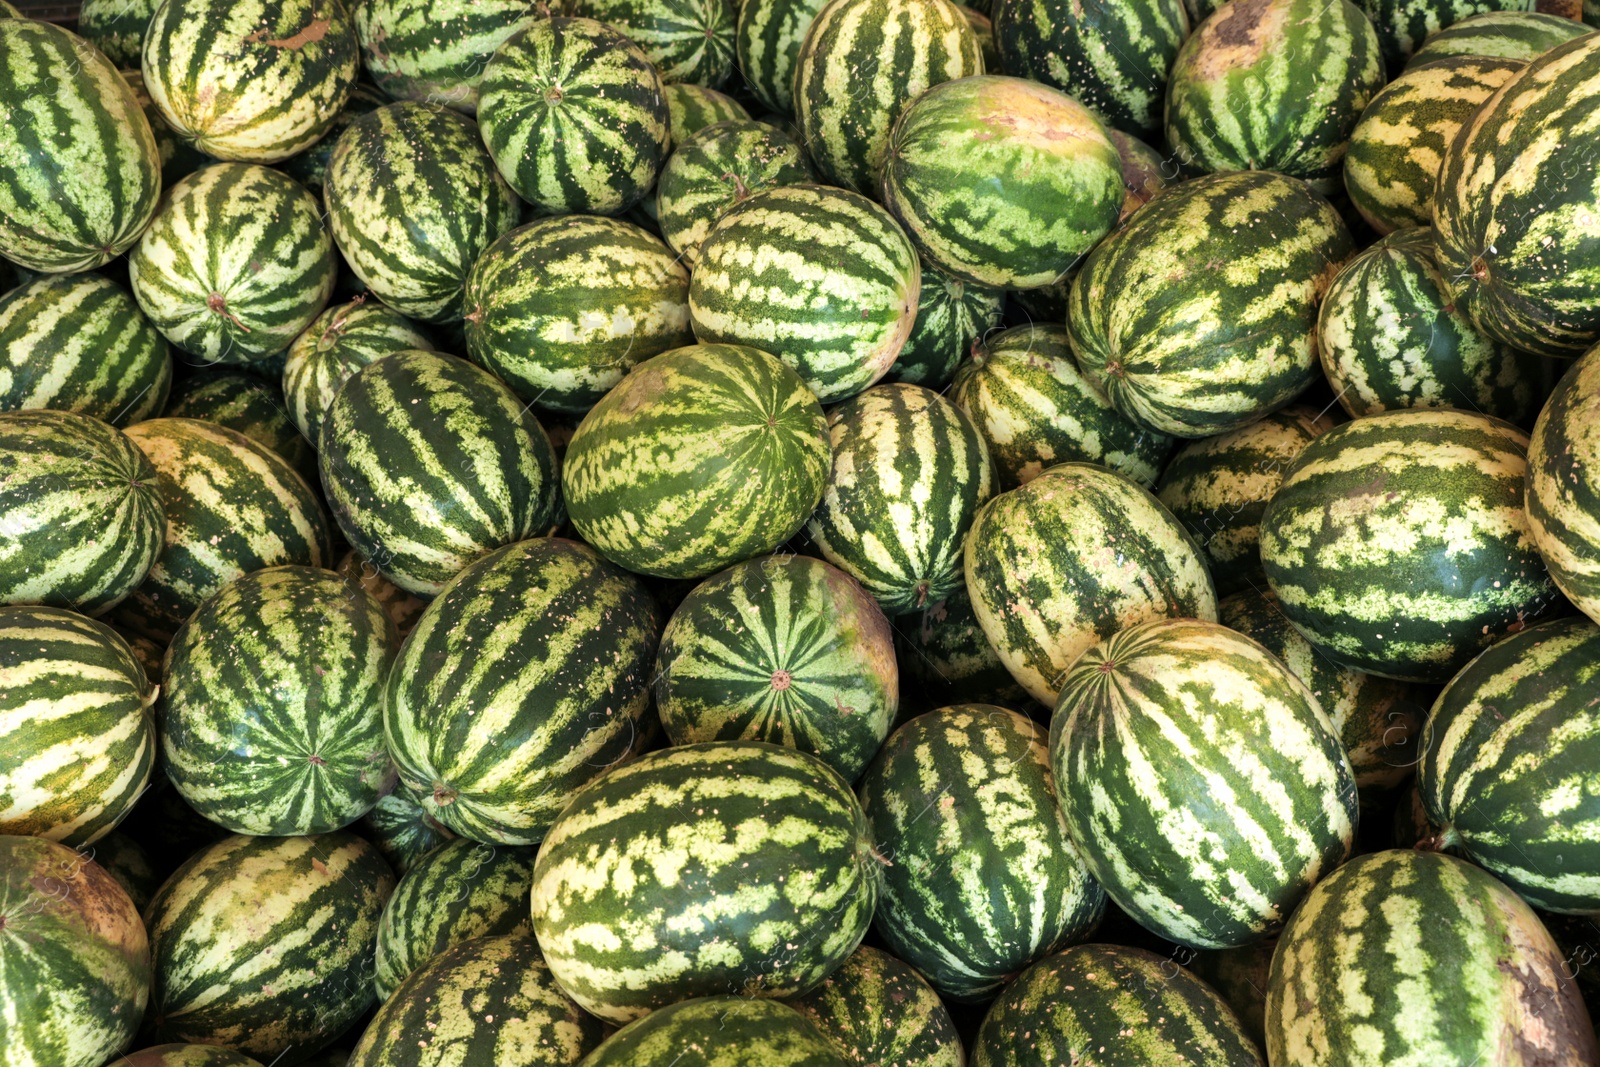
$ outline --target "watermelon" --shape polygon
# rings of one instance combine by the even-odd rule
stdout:
[[[805,994],[839,966],[862,939],[878,896],[879,866],[864,814],[843,778],[813,755],[760,742],[722,741],[667,748],[614,768],[577,793],[546,836],[536,862],[531,900],[533,929],[560,986],[587,1011],[619,1024],[689,997],[731,993],[752,997],[790,997]]]
[[[526,0],[362,0],[351,8],[365,69],[381,91],[393,100],[412,100],[444,105],[471,115],[476,112],[479,84],[485,64],[503,41],[537,14],[535,7]]]
[[[772,550],[797,533],[820,499],[827,479],[830,453],[826,425],[818,401],[792,369],[761,351],[734,345],[696,345],[667,352],[639,365],[587,414],[572,439],[563,462],[563,498],[575,530],[609,559],[639,573],[672,578],[700,577]]]
[[[0,604],[49,604],[91,615],[105,614],[143,580],[162,549],[166,519],[151,463],[125,435],[97,419],[61,411],[25,411],[0,414],[0,515]]]
[[[1264,1060],[1234,1014],[1214,990],[1175,963],[1142,949],[1096,944],[1078,946],[1034,964],[1004,991],[989,1009],[975,1038],[972,1067],[1025,1067],[1045,1063],[1081,1063],[1120,1067],[1150,1064],[1195,1064],[1207,1067],[1264,1067]]]
[[[1576,356],[1600,339],[1600,192],[1591,179],[1595,137],[1586,124],[1600,102],[1600,38],[1593,35],[1566,43],[1538,57],[1504,83],[1467,122],[1446,153],[1439,175],[1433,216],[1438,262],[1455,305],[1486,337],[1526,351],[1549,356]]]
[[[735,52],[737,64],[751,93],[763,106],[781,115],[791,115],[794,110],[794,68],[809,27],[827,0],[740,0],[735,33]]]
[[[137,42],[131,68],[119,71],[149,123],[156,143],[164,188],[169,188],[182,178],[214,160],[196,149],[175,132],[150,96],[145,86],[142,73],[137,67]],[[123,0],[113,0],[122,5]]]
[[[919,386],[896,384],[875,387],[830,409],[828,416],[833,456],[832,471],[820,505],[807,524],[807,534],[824,557],[857,579],[889,615],[904,614],[943,599],[962,584],[960,553],[975,512],[992,494],[992,472],[986,444],[964,412],[932,391]]]
[[[318,497],[282,458],[234,430],[191,419],[155,419],[129,428],[127,435],[154,465],[167,522],[165,545],[147,577],[111,617],[116,624],[163,646],[199,605],[229,581],[262,568],[283,565],[324,566],[332,562],[329,522]]]
[[[529,934],[527,903],[532,881],[535,849],[491,846],[460,838],[445,843],[419,860],[400,881],[384,909],[378,929],[375,954],[376,991],[380,1000],[388,1000],[403,981],[447,948],[471,939],[520,932]]]
[[[796,370],[820,400],[830,403],[854,396],[881,378],[893,364],[914,325],[920,290],[920,266],[914,247],[890,214],[863,196],[840,189],[807,184],[770,188],[755,194],[720,219],[701,245],[689,292],[690,316],[696,337],[703,343],[747,344],[777,356]]]
[[[356,552],[350,549],[333,569],[347,581],[359,586],[377,601],[395,627],[397,641],[401,641],[410,634],[427,603],[389,582],[378,570]]]
[[[487,372],[455,357],[408,349],[367,364],[346,381],[325,413],[319,441],[319,467],[333,514],[347,540],[399,588],[432,597],[467,564],[500,546],[548,531],[554,518],[556,483],[555,459],[543,429],[509,388]]]
[[[1047,710],[1033,703],[1026,691],[1013,678],[985,636],[964,587],[917,613],[897,618],[895,634],[903,686],[919,691],[931,707],[973,702],[995,703],[1031,713],[1045,714]]]
[[[611,25],[636,43],[659,72],[663,82],[688,82],[716,89],[726,81],[734,68],[735,11],[732,0],[567,0],[564,13],[593,19]]]
[[[953,1020],[932,987],[913,967],[878,949],[863,944],[815,990],[788,1003],[810,1019],[854,1067],[891,1063],[900,1067],[963,1067],[966,1058]]]
[[[910,720],[890,737],[861,780],[859,793],[871,832],[885,854],[882,897],[874,919],[876,931],[891,951],[917,968],[942,995],[957,1001],[984,1001],[1031,962],[1091,935],[1101,919],[1105,898],[1068,835],[1060,814],[1044,729],[1026,717],[990,704],[965,704],[943,708]]]
[[[198,1045],[183,1043],[168,1043],[121,1055],[115,1061],[115,1067],[263,1067],[258,1061],[239,1053],[209,1045]]]
[[[6,754],[0,781],[0,833],[33,835],[74,846],[89,844],[113,829],[125,817],[150,780],[155,758],[155,729],[150,710],[157,695],[127,644],[105,625],[61,608],[28,606],[0,606],[0,683],[6,698],[0,717],[0,750]]]
[[[668,1063],[675,1067],[851,1067],[851,1063],[808,1017],[776,1001],[729,996],[708,996],[676,1003],[622,1028],[583,1061],[582,1067],[657,1067]]]
[[[432,343],[412,322],[383,304],[371,303],[359,296],[346,303],[325,310],[290,346],[281,379],[289,416],[314,449],[327,411],[342,384],[362,367],[378,358],[408,349],[429,349]]]
[[[890,146],[890,129],[908,104],[933,84],[984,73],[978,38],[960,8],[949,0],[831,0],[816,13],[794,62],[793,111],[818,172],[827,183],[870,196],[878,195]]]
[[[147,1003],[151,970],[150,947],[138,913],[120,885],[98,865],[66,847],[34,836],[0,836],[0,897],[7,901],[5,936],[0,943],[0,1032],[8,1067],[98,1067],[128,1045]]]
[[[996,46],[992,21],[986,16],[966,5],[961,5],[962,14],[966,17],[978,41],[983,62],[983,67],[986,72],[997,73],[1002,69]]]
[[[1568,17],[1523,10],[1493,11],[1469,16],[1430,34],[1408,61],[1408,69],[1449,56],[1462,55],[1503,57],[1527,62],[1563,43],[1593,32],[1592,27]]]
[[[522,198],[550,213],[619,214],[643,199],[654,183],[669,147],[670,116],[662,91],[662,79],[643,50],[615,28],[587,18],[558,17],[533,21],[505,40],[484,69],[480,94],[483,139],[500,172]]]
[[[175,130],[206,154],[219,159],[255,163],[277,163],[312,145],[325,134],[357,80],[359,49],[354,27],[340,0],[248,0],[220,5],[212,0],[163,0],[154,13],[143,40],[141,64],[149,94]]]
[[[199,419],[235,429],[284,458],[310,484],[316,485],[317,474],[314,448],[301,433],[285,409],[285,397],[278,384],[251,374],[235,371],[204,371],[185,379],[176,387],[164,413],[165,417]]]
[[[979,510],[964,545],[965,584],[978,622],[1008,671],[1037,701],[1054,706],[1062,676],[1077,657],[1100,640],[1139,622],[1172,617],[1216,620],[1216,592],[1195,541],[1151,494],[1127,477],[1095,464],[1071,462],[1053,466],[1018,489],[999,495]]]
[[[1181,0],[1153,0],[1089,6],[1061,0],[994,0],[991,14],[1001,73],[1040,81],[1071,94],[1111,126],[1147,138],[1159,133],[1167,81],[1174,61],[1191,24]]]
[[[1353,130],[1344,164],[1344,187],[1363,218],[1381,234],[1410,227],[1431,227],[1437,178],[1445,154],[1460,129],[1492,94],[1526,63],[1519,59],[1465,55],[1445,57],[1407,70],[1372,97]]]
[[[957,368],[949,398],[966,413],[990,452],[999,486],[1006,491],[1025,483],[1059,462],[1078,461],[1105,465],[1148,487],[1153,484],[1172,445],[1171,437],[1144,428],[1121,415],[1083,375],[1074,362],[1066,329],[1060,325],[1033,324],[1010,328],[973,343],[970,357]]]
[[[432,851],[455,839],[455,835],[429,816],[403,788],[380,798],[373,808],[357,824],[356,831],[377,848],[397,875],[404,876]]]
[[[1121,158],[1100,120],[1076,100],[1051,87],[1016,78],[978,75],[933,86],[906,108],[893,127],[883,174],[883,200],[915,242],[924,264],[974,283],[1004,288],[1032,288],[1054,282],[1118,222],[1124,198]]]
[[[699,130],[720,122],[734,120],[748,121],[752,118],[744,105],[726,93],[699,85],[682,82],[663,84],[663,95],[668,107],[669,116],[670,144],[677,145]],[[648,206],[648,196],[641,206]]]
[[[1408,1064],[1584,1065],[1596,1062],[1600,1052],[1576,983],[1564,969],[1562,955],[1534,912],[1502,883],[1460,859],[1432,853],[1398,849],[1360,856],[1333,873],[1312,891],[1283,934],[1273,959],[1266,1011],[1266,1047],[1273,1067],[1375,1067]]]
[[[1183,165],[1200,171],[1269,170],[1304,180],[1325,196],[1336,191],[1350,135],[1367,103],[1385,82],[1379,38],[1364,11],[1349,0],[1248,0],[1221,5],[1185,42],[1172,66],[1165,117],[1166,139]]]
[[[1169,461],[1154,489],[1156,496],[1185,527],[1201,548],[1219,590],[1223,594],[1265,585],[1258,549],[1260,517],[1294,461],[1310,442],[1336,424],[1334,417],[1297,404],[1231,432],[1186,443]]]
[[[120,68],[136,67],[139,63],[144,32],[161,0],[84,0],[78,12],[78,29],[80,34]]]
[[[283,349],[318,316],[332,293],[335,268],[333,246],[316,201],[302,186],[273,169],[253,164],[219,163],[198,170],[169,190],[158,213],[128,257],[133,294],[146,315],[174,345],[209,362],[244,363],[270,356]]]
[[[1193,948],[1233,948],[1276,934],[1313,883],[1351,855],[1358,809],[1353,773],[1338,732],[1307,686],[1261,644],[1216,623],[1176,618],[1132,626],[1088,649],[1066,673],[1050,729],[1051,763],[1068,832],[1095,878],[1123,911],[1160,936]]]
[[[335,143],[328,166],[324,195],[332,234],[349,266],[374,295],[400,313],[427,322],[453,322],[463,315],[462,292],[471,265],[489,244],[516,224],[519,201],[493,166],[473,121],[439,104],[404,102],[382,107],[353,121]]]
[[[1600,506],[1595,499],[1600,487],[1600,436],[1596,431],[1596,411],[1600,401],[1600,349],[1595,349],[1580,360],[1561,378],[1535,423],[1528,451],[1528,476],[1525,498],[1528,527],[1555,583],[1562,593],[1591,618],[1600,620]]]
[[[1420,793],[1430,821],[1439,828],[1438,845],[1459,847],[1466,857],[1489,870],[1535,907],[1560,913],[1587,914],[1600,910],[1600,860],[1589,846],[1600,811],[1589,787],[1600,724],[1593,695],[1600,672],[1600,627],[1582,616],[1555,620],[1522,631],[1483,652],[1449,682],[1429,713],[1418,775]]]
[[[1113,128],[1108,133],[1119,154],[1123,178],[1124,196],[1119,222],[1126,222],[1131,215],[1150,200],[1168,184],[1168,179],[1176,177],[1174,164],[1145,142],[1123,131]]]
[[[819,756],[847,780],[854,781],[888,735],[899,701],[898,671],[890,627],[877,603],[848,574],[818,559],[777,554],[738,564],[700,583],[678,606],[662,635],[655,666],[654,695],[662,726],[673,745],[716,740],[755,740],[793,747]]]
[[[942,392],[951,382],[963,357],[970,352],[977,341],[1000,326],[1005,298],[1003,290],[969,283],[940,273],[925,266],[921,268],[918,305],[911,332],[882,382],[920,385]]]
[[[613,763],[627,759],[643,746],[640,720],[648,704],[650,674],[662,623],[653,600],[638,580],[607,563],[586,545],[559,538],[533,538],[505,547],[468,566],[442,589],[421,617],[388,675],[383,725],[402,780],[429,815],[458,834],[488,843],[537,844],[574,791]]]
[[[1360,0],[1359,6],[1367,13],[1374,25],[1386,65],[1391,71],[1400,68],[1426,39],[1444,27],[1448,27],[1464,18],[1489,12],[1523,12],[1547,8],[1544,3],[1531,3],[1527,0]]]
[[[123,887],[138,910],[142,911],[163,881],[166,870],[158,870],[150,853],[124,830],[118,829],[105,834],[91,846],[80,846],[79,851],[99,864]]]
[[[327,173],[333,151],[344,130],[360,116],[371,112],[389,103],[389,98],[367,83],[357,83],[346,102],[325,134],[316,143],[279,164],[277,168],[304,186],[321,202],[324,193]],[[346,268],[340,271],[339,285],[349,285],[351,272]]]
[[[1542,616],[1559,602],[1522,508],[1528,436],[1509,424],[1490,417],[1444,409],[1413,409],[1376,414],[1329,430],[1308,445],[1287,474],[1260,520],[1260,551],[1265,571],[1284,613],[1319,651],[1344,667],[1402,680],[1442,684],[1482,649]]]
[[[1067,328],[1080,368],[1121,413],[1151,430],[1196,439],[1236,429],[1289,402],[1316,379],[1316,315],[1321,296],[1353,248],[1352,238],[1334,208],[1300,182],[1273,173],[1243,172],[1212,175],[1184,183],[1142,208],[1089,255],[1072,285]],[[1263,270],[1277,281],[1263,289]]]
[[[465,293],[467,350],[475,361],[505,381],[522,398],[540,409],[582,416],[638,362],[693,342],[688,309],[689,272],[661,240],[628,222],[592,216],[563,216],[536,221],[501,236],[480,256],[468,276]]]
[[[109,61],[81,38],[57,26],[28,19],[0,19],[0,106],[6,107],[8,120],[0,130],[0,253],[28,269],[48,272],[88,270],[108,262],[130,247],[153,215],[160,190],[160,162],[154,137],[132,93]]]

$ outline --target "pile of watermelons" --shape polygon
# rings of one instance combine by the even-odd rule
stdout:
[[[225,0],[87,0],[74,32],[0,5],[0,1064],[18,1067],[1600,1067],[1587,997],[1600,987],[1600,365],[1600,33],[1591,0],[1230,0]]]

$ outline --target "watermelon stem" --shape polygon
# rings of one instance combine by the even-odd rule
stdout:
[[[207,302],[208,309],[231,321],[240,330],[247,333],[251,332],[250,328],[244,325],[241,320],[227,309],[226,298],[220,293],[213,291],[209,296]]]

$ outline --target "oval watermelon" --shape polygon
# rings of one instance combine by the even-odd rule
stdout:
[[[1590,618],[1600,620],[1600,486],[1600,421],[1600,348],[1585,355],[1560,379],[1535,423],[1528,451],[1528,473],[1525,497],[1528,528],[1557,588]]]
[[[366,72],[388,98],[442,104],[470,115],[476,112],[479,86],[484,66],[502,42],[539,12],[525,0],[362,0],[350,11],[361,47]]]
[[[942,393],[949,386],[962,360],[980,339],[1000,327],[1006,295],[1002,290],[971,284],[924,267],[921,271],[917,312],[911,331],[892,366],[881,381],[885,383],[917,384]]]

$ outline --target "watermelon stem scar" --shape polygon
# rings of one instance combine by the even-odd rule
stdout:
[[[233,322],[235,326],[246,333],[251,332],[249,327],[245,326],[237,317],[227,309],[226,298],[220,293],[213,291],[206,300],[208,309]]]

